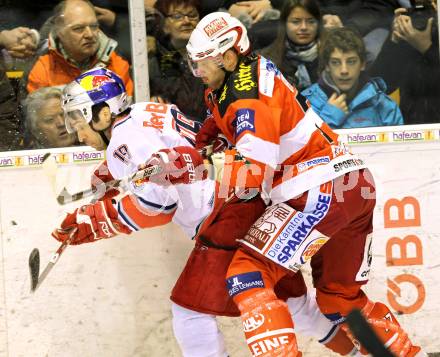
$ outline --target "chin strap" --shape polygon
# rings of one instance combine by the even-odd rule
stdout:
[[[106,146],[106,148],[109,144],[109,140],[105,134],[105,130],[108,130],[106,129],[102,131],[97,131],[103,140]]]

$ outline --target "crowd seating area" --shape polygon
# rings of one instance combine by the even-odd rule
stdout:
[[[201,122],[205,120],[204,86],[200,79],[193,76],[186,60],[186,44],[192,31],[202,17],[213,11],[226,11],[241,20],[246,27],[255,52],[271,60],[283,74],[308,100],[313,109],[334,129],[440,123],[440,73],[437,5],[435,0],[374,0],[277,0],[227,1],[187,0],[144,0],[147,32],[145,38],[148,50],[151,101],[174,103],[190,118]],[[63,87],[84,71],[98,66],[110,68],[122,78],[129,94],[133,96],[132,63],[130,48],[130,20],[126,0],[13,0],[3,0],[0,16],[0,151],[64,147],[83,145],[77,135],[66,130],[61,102]]]

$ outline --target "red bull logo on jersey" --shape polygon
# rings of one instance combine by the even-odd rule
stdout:
[[[85,90],[92,90],[101,86],[106,83],[116,82],[115,81],[115,80],[105,75],[88,75],[81,79],[79,83]]]

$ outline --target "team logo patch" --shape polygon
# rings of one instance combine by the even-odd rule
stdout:
[[[223,17],[219,17],[221,18],[215,19],[205,26],[203,30],[209,36],[207,37],[212,37],[213,35],[217,33],[223,29],[227,27],[227,23]]]
[[[335,173],[345,169],[357,168],[361,169],[360,168],[364,167],[365,164],[363,160],[356,158],[352,158],[354,159],[348,159],[338,163],[336,163],[333,165]]]
[[[280,235],[287,240],[281,252],[277,255],[277,259],[280,263],[284,263],[288,262],[303,243],[316,226],[328,212],[331,199],[331,195],[320,192],[314,205],[310,211],[302,213],[290,221],[283,230]]]
[[[330,162],[330,158],[328,156],[325,156],[321,157],[317,157],[307,161],[301,162],[297,164],[297,169],[299,173],[303,172],[315,166],[323,164],[326,164]]]
[[[300,258],[301,263],[304,264],[310,260],[319,250],[328,240],[330,238],[324,237],[320,237],[308,243],[303,252]]]
[[[264,288],[265,286],[260,272],[249,272],[247,273],[239,274],[231,277],[227,279],[227,288],[230,296],[232,297],[244,291],[254,288]]]
[[[253,244],[257,249],[262,250],[267,243],[276,233],[286,220],[287,222],[290,217],[296,211],[294,209],[284,204],[275,205],[267,209],[264,213],[252,226],[247,233],[244,239],[249,243]]]
[[[364,281],[368,280],[370,272],[372,260],[372,234],[368,234],[366,240],[364,248],[364,253],[362,262],[356,276],[356,281]]]
[[[332,196],[333,185],[331,181],[309,190],[308,196],[306,205],[303,212],[297,211],[291,207],[283,203],[277,204],[267,208],[265,212],[261,218],[255,222],[243,239],[240,240],[241,243],[263,255],[267,258],[288,269],[295,272],[306,262],[310,260],[317,251],[326,243],[329,238],[322,234],[315,228],[319,223],[327,214],[329,210]]]
[[[263,325],[265,320],[264,315],[260,314],[256,314],[243,321],[243,326],[244,332],[249,332],[253,331],[257,329]]]
[[[331,145],[332,150],[334,158],[335,157],[340,156],[340,155],[344,155],[350,153],[350,150],[346,147],[344,143],[339,143],[339,145]]]
[[[325,317],[331,321],[334,325],[338,325],[344,322],[345,322],[346,319],[339,313],[335,313],[331,314],[325,314]]]
[[[87,75],[79,80],[79,85],[86,90],[92,90],[101,86],[107,83],[115,82],[115,80],[105,75]]]
[[[267,96],[272,97],[275,82],[275,77],[279,75],[279,71],[275,65],[270,61],[261,56],[260,74],[259,79],[259,92]]]
[[[238,138],[242,133],[246,131],[255,132],[255,111],[252,109],[247,108],[243,108],[236,111],[236,117],[234,121],[236,134],[236,138]]]

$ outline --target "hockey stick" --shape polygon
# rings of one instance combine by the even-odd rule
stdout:
[[[129,176],[123,178],[105,182],[104,186],[105,192],[113,188],[120,187],[123,183],[136,181],[144,179],[160,173],[161,171],[161,166],[155,165],[138,171]],[[73,194],[69,193],[65,186],[56,198],[59,204],[62,205],[69,203],[88,197],[93,196],[97,192],[97,188],[89,188],[85,190],[77,192]],[[201,155],[208,156],[212,154],[212,145],[209,145],[198,151]]]
[[[29,257],[29,265],[31,280],[31,291],[33,294],[45,279],[56,263],[61,255],[70,243],[73,236],[77,229],[78,228],[74,228],[71,232],[68,238],[63,242],[52,256],[47,265],[41,274],[39,276],[40,264],[40,257],[39,250],[36,248],[33,249]]]
[[[56,185],[57,167],[57,163],[55,157],[49,152],[45,154],[44,153],[42,160],[42,168],[50,183],[52,189],[55,194],[56,192]]]
[[[346,320],[349,326],[350,330],[356,338],[361,344],[372,356],[377,357],[395,357],[384,345],[382,341],[378,337],[375,333],[370,325],[359,310],[354,309],[347,315]]]
[[[113,180],[106,182],[104,186],[106,192],[110,189],[119,187],[122,183],[135,181],[144,179],[152,176],[157,174],[161,172],[161,166],[155,165],[150,167],[140,170],[129,176],[121,179]],[[65,186],[56,199],[60,205],[62,205],[76,201],[87,197],[92,196],[96,193],[97,189],[95,188],[91,188],[71,194],[68,191]]]

